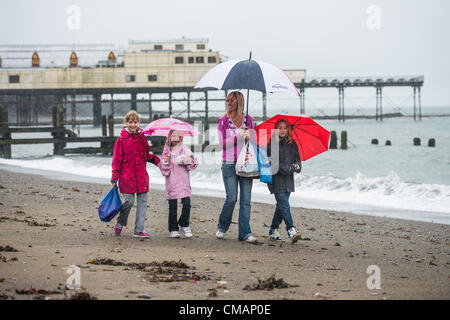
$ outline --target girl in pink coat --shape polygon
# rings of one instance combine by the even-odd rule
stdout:
[[[180,238],[179,230],[187,238],[193,237],[189,225],[190,211],[191,207],[190,203],[191,189],[189,172],[195,169],[198,165],[198,161],[189,148],[183,144],[183,132],[170,131],[167,139],[159,165],[161,172],[165,177],[165,194],[169,204],[169,213],[168,222],[170,237],[175,238]],[[177,222],[177,199],[181,199],[183,207],[181,217]]]
[[[147,194],[149,190],[149,178],[146,167],[147,161],[157,165],[160,161],[158,157],[150,152],[149,145],[142,129],[139,128],[139,116],[136,111],[132,111],[128,112],[125,118],[125,125],[114,145],[112,165],[112,171],[111,184],[114,185],[118,182],[120,191],[125,200],[120,210],[114,229],[115,235],[120,235],[123,226],[127,225],[128,216],[134,204],[135,194],[137,199],[136,219],[134,233],[134,237],[145,238],[150,237],[144,230],[146,212]]]

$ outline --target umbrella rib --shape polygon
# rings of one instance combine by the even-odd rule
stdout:
[[[305,157],[305,155],[303,149],[302,143],[299,137],[298,136],[297,132],[295,130],[294,132],[295,134],[300,145],[301,146],[299,146],[301,150],[301,155],[302,153],[303,157],[300,157],[304,159]],[[306,160],[302,160],[304,161]]]
[[[298,127],[298,129],[304,132],[317,139],[321,141],[319,137],[307,131],[302,129],[303,128]]]

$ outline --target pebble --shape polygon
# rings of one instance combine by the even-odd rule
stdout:
[[[352,290],[348,289],[343,289],[340,291],[345,292],[349,292]]]
[[[146,294],[140,294],[139,293],[138,298],[145,299],[151,299],[151,296]]]
[[[223,264],[230,264],[230,262],[229,262],[225,260],[224,259]]]

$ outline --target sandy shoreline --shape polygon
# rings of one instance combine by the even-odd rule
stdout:
[[[133,239],[134,209],[130,215],[128,227],[119,238],[112,233],[112,224],[99,221],[96,208],[110,186],[91,183],[50,180],[41,176],[16,173],[0,170],[0,247],[12,246],[17,252],[0,252],[0,298],[31,299],[40,296],[58,300],[75,292],[64,290],[68,275],[64,269],[72,264],[80,267],[83,290],[101,299],[138,299],[139,294],[145,294],[153,299],[399,299],[450,299],[450,225],[367,216],[322,210],[292,208],[294,221],[304,239],[295,244],[274,242],[266,239],[274,207],[268,204],[252,203],[251,229],[260,241],[258,246],[237,241],[237,225],[233,223],[225,240],[216,240],[214,234],[223,199],[192,196],[191,228],[194,234],[194,239],[168,239],[167,222],[168,206],[162,191],[153,190],[149,193],[146,229],[151,235],[150,240]],[[295,287],[265,291],[259,290],[251,291],[242,289],[274,275]],[[178,278],[159,273],[167,268],[150,267],[139,269],[129,263],[161,263],[166,260],[184,262],[190,269],[171,268],[171,272],[177,272]],[[381,289],[368,290],[366,269],[371,265],[377,265],[381,272]],[[15,291],[31,288],[60,291],[52,295],[47,294],[21,295]],[[99,265],[88,263],[93,259],[106,258],[129,265]],[[163,280],[180,280],[184,277],[186,281],[163,282]],[[237,223],[237,207],[232,220]],[[281,235],[287,237],[284,228]]]

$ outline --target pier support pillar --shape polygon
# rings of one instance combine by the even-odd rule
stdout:
[[[304,114],[306,113],[305,110],[305,89],[304,87],[300,87],[299,89],[300,95],[300,114]]]
[[[338,87],[339,95],[339,109],[338,120],[344,122],[345,120],[344,103],[344,87]]]
[[[189,123],[190,121],[190,111],[191,105],[190,101],[191,103],[190,98],[191,93],[189,90],[187,93],[187,119]]]
[[[376,89],[376,121],[381,120],[379,121],[383,121],[382,101],[382,88],[381,86],[377,86]]]
[[[137,95],[136,92],[132,92],[134,93],[131,93],[131,110],[137,110],[137,103],[136,99]]]
[[[76,98],[75,94],[72,94],[71,97],[71,121],[72,131],[76,130],[75,129],[76,121]]]
[[[419,85],[418,90],[418,97],[419,113],[419,121],[421,121],[421,88]]]
[[[205,147],[205,146],[209,145],[209,126],[208,107],[208,91],[205,91],[205,106],[204,131],[204,142],[203,146]]]
[[[172,92],[169,92],[169,119],[172,115]]]
[[[149,92],[149,123],[152,122],[153,117],[152,112],[152,92]]]
[[[97,127],[101,125],[101,101],[101,94],[97,93],[95,94],[93,94],[93,124],[96,128]]]

